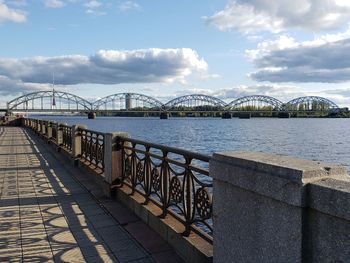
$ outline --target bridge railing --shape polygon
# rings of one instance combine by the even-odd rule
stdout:
[[[137,192],[144,197],[144,204],[151,202],[158,206],[162,211],[161,217],[165,217],[170,214],[183,224],[185,228],[184,235],[187,236],[193,231],[211,243],[212,239],[212,178],[210,178],[208,169],[210,157],[192,152],[124,137],[118,137],[117,142],[117,148],[121,150],[122,162],[122,171],[121,182],[131,188],[131,194]]]

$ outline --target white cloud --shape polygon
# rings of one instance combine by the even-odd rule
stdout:
[[[127,1],[120,3],[118,6],[119,10],[125,12],[131,10],[141,10],[141,6],[137,3],[133,1]]]
[[[145,49],[124,51],[114,50],[102,50],[91,56],[74,55],[54,57],[37,57],[22,59],[18,59],[0,58],[0,77],[22,84],[18,88],[23,88],[22,83],[45,84],[52,82],[52,73],[55,72],[55,83],[60,85],[71,85],[88,83],[97,84],[141,83],[170,83],[176,81],[182,81],[187,76],[195,71],[202,72],[207,70],[207,64],[194,50],[186,48],[176,49],[161,49],[154,48],[150,49]]]
[[[87,14],[99,16],[107,14],[106,13],[102,11],[100,11],[100,9],[102,6],[102,2],[95,0],[89,0],[83,5],[87,8],[86,11]]]
[[[29,92],[43,90],[47,90],[52,88],[50,84],[41,84],[25,83],[19,80],[17,80],[11,79],[5,76],[0,76],[0,95],[4,96],[18,94],[24,92]]]
[[[281,32],[288,28],[295,28],[316,31],[334,29],[340,28],[348,23],[350,19],[350,5],[347,0],[326,0],[322,1],[308,0],[281,0],[277,1],[257,0],[230,0],[223,10],[217,12],[211,16],[205,18],[207,23],[216,27],[220,30],[238,29],[242,33],[248,34],[261,31],[267,31],[275,33]]]
[[[343,33],[333,34],[329,34],[318,37],[313,40],[300,42],[291,37],[285,36],[281,36],[277,39],[273,41],[262,41],[255,50],[246,50],[247,57],[254,63],[259,70],[249,75],[256,81],[285,82],[324,82],[329,83],[350,82],[350,29],[349,29]]]
[[[65,3],[59,0],[44,0],[44,3],[45,7],[50,8],[60,8],[66,5],[65,4]]]
[[[103,4],[101,2],[94,0],[92,0],[87,2],[83,5],[89,9],[93,9],[98,8]]]
[[[0,0],[0,23],[7,21],[15,22],[17,23],[21,23],[26,22],[26,15],[23,11],[15,9],[13,9],[7,6],[4,2],[5,1]]]

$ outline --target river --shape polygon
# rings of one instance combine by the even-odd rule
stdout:
[[[90,129],[104,132],[121,131],[130,133],[131,137],[160,144],[181,148],[205,154],[211,154],[215,152],[231,150],[237,150],[258,151],[281,154],[309,159],[342,164],[348,167],[350,172],[350,137],[347,133],[350,126],[350,119],[337,119],[297,118],[285,119],[271,118],[231,119],[209,118],[170,118],[164,121],[157,118],[117,117],[98,117],[94,120],[89,120],[85,117],[47,116],[29,116],[35,118],[54,120],[70,124],[85,124]]]

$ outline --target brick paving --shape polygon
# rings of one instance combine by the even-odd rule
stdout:
[[[46,148],[38,145],[38,141],[32,139],[22,128],[10,127],[0,127],[0,262],[146,262],[153,262],[150,255],[96,200],[72,175],[68,168],[58,162]]]

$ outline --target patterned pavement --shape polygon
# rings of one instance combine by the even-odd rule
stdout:
[[[0,262],[146,262],[153,262],[150,256],[129,234],[93,197],[80,183],[76,181],[69,170],[61,165],[45,148],[37,144],[22,128],[12,127],[0,127]]]

